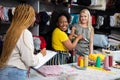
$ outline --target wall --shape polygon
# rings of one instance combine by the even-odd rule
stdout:
[[[36,12],[39,12],[39,8],[38,3],[39,5],[39,0],[0,0],[0,5],[6,7],[15,7],[22,2],[25,2],[33,6]],[[10,25],[10,22],[3,22],[5,23],[1,22],[0,23],[0,34],[5,33],[6,33],[6,32]],[[36,27],[32,28],[31,31],[34,35],[39,35],[39,27],[37,24]]]

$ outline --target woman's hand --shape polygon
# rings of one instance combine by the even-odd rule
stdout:
[[[46,48],[42,48],[44,49],[41,49],[40,53],[44,56],[46,55]]]
[[[72,36],[76,37],[79,36],[75,34]]]
[[[83,35],[79,34],[77,35],[77,39],[80,39],[78,40],[83,39]]]

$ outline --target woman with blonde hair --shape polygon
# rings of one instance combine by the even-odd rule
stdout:
[[[93,45],[94,31],[94,27],[93,29],[92,24],[91,15],[88,9],[84,9],[80,11],[79,18],[79,22],[73,25],[71,29],[71,33],[69,37],[71,38],[75,38],[78,34],[82,34],[83,35],[83,39],[80,40],[77,45],[75,49],[76,51],[77,49],[77,53],[80,55],[84,56],[85,55],[89,55],[87,54],[93,53]]]
[[[32,6],[31,6],[27,4],[19,4],[15,9],[14,15],[10,26],[6,34],[3,46],[2,53],[0,59],[0,80],[26,80],[27,78],[27,71],[30,66],[37,66],[42,57],[46,54],[45,53],[41,53],[34,55],[34,49],[32,33],[27,29],[31,26],[33,26],[35,19],[35,12]]]

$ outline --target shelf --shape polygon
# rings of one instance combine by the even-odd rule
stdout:
[[[0,24],[8,24],[8,25],[12,22],[8,21],[0,21]]]
[[[110,27],[113,29],[120,29],[120,27]]]
[[[89,6],[84,6],[87,7],[102,7],[102,5],[91,5]],[[75,6],[83,6],[85,5],[81,5],[75,4],[74,3],[70,5]]]
[[[91,6],[87,6],[90,7],[102,7],[102,5],[89,5]]]

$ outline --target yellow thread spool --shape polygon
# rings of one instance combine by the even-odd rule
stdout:
[[[84,67],[83,57],[80,61],[80,67]]]

